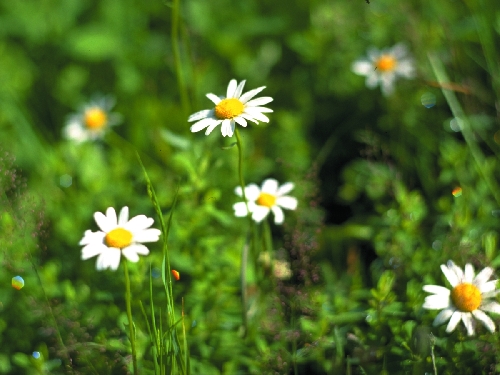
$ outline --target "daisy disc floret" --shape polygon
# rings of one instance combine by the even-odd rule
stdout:
[[[106,131],[111,127],[121,122],[121,115],[110,112],[115,103],[114,99],[110,97],[98,97],[83,105],[77,113],[70,115],[63,130],[63,134],[65,138],[72,140],[78,143],[102,138]]]
[[[255,184],[249,184],[245,189],[245,195],[248,201],[248,209],[252,215],[252,219],[257,222],[261,222],[272,210],[276,224],[282,224],[284,220],[284,214],[282,208],[291,210],[295,210],[298,202],[296,198],[287,195],[294,187],[294,183],[288,182],[279,187],[277,179],[266,179],[260,188]],[[236,217],[244,217],[248,215],[247,207],[244,202],[239,202],[233,205]],[[241,197],[243,196],[241,187],[238,186],[235,190],[236,194]]]
[[[402,77],[410,79],[415,76],[415,69],[413,59],[409,57],[406,47],[400,43],[393,47],[379,51],[378,49],[372,48],[368,50],[368,57],[357,60],[352,65],[352,71],[359,75],[366,76],[366,86],[374,89],[377,85],[381,85],[382,93],[387,96],[391,95],[394,91],[395,82],[398,77]]]
[[[211,109],[203,110],[193,114],[188,118],[188,122],[192,122],[196,121],[190,128],[191,132],[198,132],[206,128],[205,135],[209,135],[220,123],[222,135],[232,137],[236,123],[246,128],[248,120],[257,124],[261,121],[268,123],[270,119],[264,113],[274,112],[271,109],[261,106],[271,102],[274,99],[270,97],[262,97],[251,99],[265,88],[265,86],[254,89],[242,94],[246,80],[242,80],[238,85],[236,80],[232,79],[229,83],[225,97],[220,97],[210,93],[206,95],[216,106]]]
[[[86,231],[80,243],[83,247],[82,252],[82,261],[97,256],[96,270],[100,270],[107,269],[116,270],[119,266],[121,255],[125,256],[130,262],[137,262],[139,259],[139,255],[149,255],[149,250],[143,243],[158,241],[161,231],[150,227],[154,222],[154,220],[143,215],[136,216],[129,220],[129,211],[128,207],[123,207],[118,218],[114,208],[110,207],[106,210],[106,215],[100,212],[94,213],[94,219],[101,230],[96,232]]]
[[[478,320],[491,332],[495,332],[495,324],[485,311],[500,314],[500,304],[490,299],[500,292],[496,288],[497,280],[487,281],[493,275],[493,269],[489,267],[485,268],[475,276],[472,264],[466,264],[464,271],[450,260],[446,265],[441,265],[441,269],[451,286],[451,290],[442,286],[434,285],[425,285],[422,290],[433,294],[426,297],[423,306],[426,309],[442,309],[433,322],[435,326],[439,325],[449,320],[446,330],[448,333],[453,331],[461,320],[465,325],[468,335],[474,335],[476,322],[473,318]]]

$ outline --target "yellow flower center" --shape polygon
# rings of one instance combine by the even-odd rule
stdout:
[[[84,123],[88,128],[93,130],[97,130],[105,126],[107,122],[107,116],[105,112],[101,108],[97,107],[93,107],[86,110],[84,114]]]
[[[454,288],[451,292],[451,297],[454,304],[460,311],[465,312],[471,312],[477,309],[480,305],[482,299],[480,290],[475,286],[469,283],[461,283]]]
[[[221,100],[216,106],[215,109],[215,114],[218,119],[231,119],[239,115],[244,112],[244,107],[243,103],[239,100],[235,98],[229,98]]]
[[[273,207],[276,203],[276,197],[270,194],[262,192],[259,196],[256,202],[257,202],[258,205],[265,206],[269,208]]]
[[[111,247],[122,249],[130,245],[133,237],[131,232],[125,229],[121,228],[115,228],[106,234],[105,239],[106,244]]]
[[[395,67],[397,62],[395,58],[393,56],[389,55],[382,55],[376,62],[376,68],[382,72],[386,72],[394,70]]]

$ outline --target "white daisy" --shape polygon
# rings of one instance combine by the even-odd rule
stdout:
[[[368,49],[368,58],[363,58],[356,61],[352,64],[352,71],[359,75],[366,76],[366,86],[370,88],[375,88],[379,83],[383,94],[387,96],[393,93],[395,80],[399,76],[410,79],[415,76],[415,69],[413,59],[409,57],[406,47],[400,43],[393,47],[380,51],[375,48]]]
[[[243,88],[246,81],[242,80],[238,85],[236,80],[232,79],[229,83],[227,90],[226,97],[220,97],[210,93],[206,95],[216,106],[212,109],[203,110],[193,114],[188,118],[188,122],[198,121],[190,127],[191,132],[197,132],[207,128],[205,134],[208,135],[221,123],[221,135],[232,137],[236,123],[244,127],[247,127],[247,120],[258,124],[259,121],[265,122],[269,122],[269,118],[262,113],[274,112],[270,109],[262,106],[274,100],[270,97],[261,97],[250,100],[265,88],[264,86],[249,91],[242,95]]]
[[[475,321],[473,317],[478,320],[491,332],[495,332],[495,325],[491,318],[486,315],[484,311],[500,314],[500,304],[496,302],[488,300],[500,292],[496,289],[497,280],[487,281],[493,275],[493,269],[489,267],[485,268],[474,277],[474,270],[472,264],[466,264],[464,271],[449,260],[446,265],[441,265],[441,269],[452,287],[451,290],[441,286],[435,285],[424,285],[423,290],[433,294],[426,297],[423,306],[426,309],[443,309],[436,317],[433,324],[437,326],[449,320],[446,332],[452,332],[456,327],[458,323],[462,320],[467,330],[468,335],[473,335],[475,331]]]
[[[154,220],[143,215],[136,216],[129,220],[129,211],[128,207],[122,207],[118,219],[114,208],[110,207],[106,210],[106,215],[100,212],[94,213],[94,218],[101,231],[95,232],[87,230],[79,245],[84,245],[82,252],[82,261],[98,255],[96,266],[97,270],[107,269],[116,270],[120,262],[120,255],[123,254],[130,262],[137,262],[139,259],[139,255],[149,255],[149,249],[140,243],[158,241],[161,231],[153,228],[148,228],[153,224]]]
[[[76,113],[70,115],[66,124],[63,130],[63,135],[68,139],[78,142],[78,143],[102,138],[108,128],[117,124],[121,121],[121,115],[114,113],[110,113],[111,108],[115,105],[115,100],[110,97],[100,97],[92,100],[86,104]]]
[[[295,210],[297,206],[297,199],[293,197],[285,195],[294,188],[294,184],[290,182],[284,184],[278,188],[278,182],[274,179],[267,179],[263,182],[261,190],[256,184],[251,184],[245,187],[245,195],[248,202],[248,209],[252,214],[252,219],[257,222],[261,222],[272,210],[276,224],[281,224],[284,220],[284,214],[282,208],[291,210]],[[239,202],[233,205],[235,212],[235,216],[240,217],[244,217],[248,215],[247,207],[244,202]],[[241,197],[243,196],[241,187],[237,187],[234,192]]]

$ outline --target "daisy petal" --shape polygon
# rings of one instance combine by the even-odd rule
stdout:
[[[214,94],[210,93],[205,96],[210,100],[216,105],[220,103],[222,99],[218,96]]]
[[[454,268],[451,268],[447,265],[441,265],[441,269],[446,278],[452,287],[455,287],[457,284],[458,286],[459,281],[457,276],[453,269]]]
[[[240,82],[240,83],[237,87],[232,97],[235,98],[239,98],[241,96],[243,89],[244,86],[246,81],[244,80]]]
[[[487,281],[491,276],[493,273],[493,269],[490,267],[486,267],[480,272],[479,272],[473,282],[473,284],[481,288],[482,285],[487,282]]]
[[[206,118],[197,122],[190,127],[190,131],[193,132],[198,132],[215,123],[219,123],[220,121],[213,118]]]
[[[138,215],[134,217],[124,225],[123,224],[123,228],[128,230],[132,232],[139,231],[148,228],[153,225],[154,221],[155,220],[144,215]]]
[[[495,291],[498,280],[493,280],[491,281],[483,283],[481,286],[478,286],[479,289],[482,294],[490,293]],[[495,293],[494,295],[496,295]]]
[[[196,121],[207,118],[208,117],[213,117],[211,116],[210,116],[213,111],[214,110],[206,109],[208,110],[203,110],[195,113],[189,116],[191,117],[188,118],[188,122]]]
[[[120,260],[120,256],[121,250],[114,248],[108,248],[98,256],[96,264],[96,269],[100,271],[101,270],[109,268],[112,270],[116,270],[118,268]]]
[[[472,283],[474,278],[474,269],[472,265],[473,264],[468,263],[465,265],[464,276],[464,282],[468,283]]]
[[[234,118],[234,121],[240,125],[244,127],[248,126],[247,125],[247,121],[243,118],[244,117],[238,116]]]
[[[81,258],[82,260],[86,260],[100,254],[108,249],[106,245],[102,244],[90,244],[82,248]]]
[[[252,215],[252,219],[257,222],[260,222],[269,214],[270,210],[268,207],[264,206],[256,205],[254,210],[253,211]]]
[[[268,179],[267,179],[263,182],[261,191],[269,194],[275,196],[277,196],[278,188],[278,181],[274,179],[270,178]]]
[[[233,208],[235,212],[235,216],[238,217],[243,217],[247,216],[248,213],[245,202],[238,202],[233,205]]]
[[[446,331],[448,333],[452,332],[456,327],[460,321],[462,317],[462,313],[458,311],[454,311],[447,326]]]
[[[423,306],[424,309],[441,309],[449,307],[450,303],[449,298],[445,298],[444,299],[442,295],[430,295],[425,298]]]
[[[209,135],[221,122],[222,124],[222,120],[218,120],[214,122],[206,129],[205,135]]]
[[[290,182],[287,182],[280,186],[277,192],[278,197],[279,196],[282,196],[288,193],[292,190],[294,189],[294,183]]]
[[[129,214],[129,208],[126,206],[121,209],[118,220],[118,225],[121,226],[122,226],[128,222]]]
[[[485,304],[480,307],[481,309],[482,310],[497,314],[500,314],[500,304],[496,302],[490,302]]]
[[[476,310],[472,311],[473,316],[483,324],[489,331],[493,333],[495,330],[495,325],[492,319],[486,315],[483,311],[479,310]]]
[[[373,72],[375,68],[373,64],[367,60],[358,60],[352,64],[351,69],[353,72],[359,75],[366,76]]]
[[[249,101],[246,103],[246,107],[254,107],[264,105],[269,103],[273,101],[273,98],[271,97],[260,97]]]
[[[146,246],[139,244],[134,244],[122,250],[123,255],[129,260],[135,263],[139,260],[139,254],[142,255],[147,255],[149,254],[149,250]]]
[[[244,112],[245,113],[240,114],[239,117],[243,117],[245,119],[249,121],[251,121],[257,124],[258,124],[258,121],[254,118],[253,117],[253,116]]]
[[[283,196],[277,198],[276,203],[279,206],[290,210],[294,210],[297,208],[298,202],[296,198],[289,196]]]
[[[232,79],[229,83],[227,88],[226,97],[227,98],[233,98],[234,93],[237,87],[237,81],[234,79]]]
[[[259,187],[257,185],[253,184],[249,184],[246,188],[245,186],[245,191],[246,199],[250,201],[254,201],[258,199],[259,196],[261,191]]]
[[[249,91],[242,95],[239,99],[243,104],[245,104],[256,95],[260,92],[266,88],[266,86],[262,86],[262,87],[257,88]]]
[[[134,233],[133,237],[133,241],[136,242],[154,242],[158,241],[161,234],[161,232],[159,229],[151,228],[150,229],[146,229],[136,233]]]
[[[441,286],[435,285],[424,285],[423,290],[429,293],[434,293],[432,294],[440,295],[444,297],[449,297],[450,293],[450,290],[447,288]]]
[[[85,232],[84,236],[82,239],[79,243],[79,245],[81,245],[98,244],[103,243],[106,233],[102,232],[103,231],[93,232],[89,230],[88,230],[86,231]]]
[[[245,112],[243,112],[250,115],[254,118],[262,122],[268,123],[269,122],[269,118],[260,112],[253,110],[253,108],[245,108]]]
[[[284,215],[283,211],[280,207],[276,206],[272,206],[271,209],[274,215],[274,220],[276,224],[282,224],[284,220]]]
[[[440,325],[449,320],[455,310],[451,308],[445,308],[437,315],[433,322],[433,325],[436,326]]]
[[[468,335],[470,336],[474,335],[474,326],[475,324],[472,318],[472,314],[470,313],[462,313],[462,320],[466,328]]]
[[[100,212],[96,212],[95,214],[94,212],[94,218],[97,224],[102,231],[106,233],[110,231],[116,227],[116,223],[113,225],[104,214]]]

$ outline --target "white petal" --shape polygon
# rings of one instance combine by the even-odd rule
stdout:
[[[441,309],[448,308],[450,305],[449,298],[444,297],[441,295],[430,295],[425,298],[423,306],[424,309]]]
[[[233,98],[233,95],[237,87],[237,81],[234,79],[232,79],[229,83],[227,88],[226,97],[227,98]]]
[[[274,215],[274,220],[276,224],[282,224],[284,220],[284,215],[283,211],[280,207],[276,206],[272,206],[271,209]]]
[[[256,205],[253,211],[252,215],[252,219],[257,222],[260,222],[269,214],[270,210],[268,207],[264,206]]]
[[[399,75],[409,79],[414,78],[415,74],[415,70],[413,62],[410,60],[405,60],[401,61],[398,61],[398,63],[395,69],[396,73]]]
[[[257,124],[259,124],[257,123],[259,122],[250,115],[245,113],[243,113],[238,116],[241,117],[242,117],[249,121],[251,121]]]
[[[196,121],[207,118],[208,117],[213,117],[209,115],[213,112],[213,108],[212,110],[208,109],[209,110],[203,110],[195,113],[189,116],[188,121],[189,122]]]
[[[352,64],[351,69],[353,72],[359,75],[366,76],[373,72],[375,68],[373,64],[367,60],[363,59],[365,60],[360,60],[356,61]]]
[[[139,244],[134,244],[123,249],[122,252],[125,257],[132,262],[136,263],[139,259],[139,254],[142,255],[147,255],[149,254],[149,250],[146,246]]]
[[[247,216],[248,213],[245,202],[238,202],[233,205],[234,213],[236,217],[243,217]]]
[[[113,225],[113,224],[104,214],[100,212],[96,212],[95,214],[94,212],[94,218],[97,224],[102,231],[106,233],[110,231],[115,228],[116,228],[116,224]]]
[[[155,220],[144,215],[138,215],[134,217],[124,225],[123,224],[123,228],[128,230],[133,233],[148,228],[153,225],[154,221]]]
[[[85,260],[100,254],[108,249],[108,247],[101,243],[102,244],[90,244],[82,248],[81,259]]]
[[[473,266],[469,263],[468,262],[465,266],[464,273],[464,282],[468,283],[472,283],[474,278],[474,270]]]
[[[393,72],[389,73],[381,74],[380,78],[382,93],[387,96],[391,95],[394,91],[394,84],[396,76]]]
[[[470,336],[474,335],[474,322],[472,318],[472,314],[470,313],[462,313],[461,318],[462,316],[462,320],[466,328],[468,335]]]
[[[240,125],[244,127],[248,126],[247,125],[247,121],[243,118],[244,117],[238,116],[234,118],[234,121]]]
[[[480,305],[480,309],[497,314],[500,314],[500,304],[496,302],[488,302],[481,306]]]
[[[289,196],[283,196],[277,198],[276,203],[279,206],[290,210],[294,210],[297,208],[298,202],[296,198]]]
[[[226,119],[222,121],[221,130],[221,132],[224,137],[227,136],[231,137],[233,134],[234,128],[233,123],[234,125],[234,121],[231,121],[230,119]]]
[[[371,89],[375,88],[378,85],[379,81],[379,74],[375,72],[373,72],[367,76],[365,83],[366,86]]]
[[[214,94],[210,93],[205,96],[210,100],[216,105],[220,103],[222,99],[218,96]]]
[[[278,196],[282,196],[288,193],[292,190],[294,189],[294,183],[290,182],[286,182],[288,183],[285,183],[278,188],[277,194]]]
[[[464,278],[464,274],[461,268],[457,266],[454,262],[450,261],[448,261],[448,266],[456,275],[459,282],[460,283],[462,283]]]
[[[261,113],[262,112],[255,111],[251,108],[245,108],[244,113],[245,114],[252,116],[253,118],[263,122],[267,123],[269,122],[269,118]]]
[[[121,209],[118,220],[118,225],[121,226],[125,225],[128,221],[129,215],[129,208],[126,206]]]
[[[397,60],[401,60],[400,59],[405,57],[408,53],[408,51],[406,47],[403,43],[398,43],[389,50],[388,49],[388,54],[392,56]]]
[[[234,191],[236,195],[240,196],[241,198],[243,194],[242,195],[242,190],[241,186],[237,186]]]
[[[368,58],[372,61],[377,61],[382,54],[378,49],[374,47],[370,47],[367,52]]]
[[[154,242],[158,241],[161,234],[161,231],[158,229],[153,228],[149,229],[146,229],[134,234],[133,239],[134,242]]]
[[[273,101],[273,98],[271,97],[260,97],[249,101],[246,103],[245,104],[246,107],[254,107],[264,105],[269,103]]]
[[[109,223],[113,225],[113,227],[116,227],[118,222],[117,219],[117,215],[115,209],[112,207],[108,207],[108,208],[106,211],[106,216],[108,220]]]
[[[451,332],[455,329],[457,325],[460,321],[462,317],[462,313],[459,311],[454,311],[447,326],[446,331],[446,332],[450,333]]]
[[[247,108],[251,108],[251,113],[271,113],[274,111],[271,109],[266,107],[256,106],[254,107],[249,107]]]
[[[115,270],[118,268],[120,260],[120,255],[121,251],[116,248],[107,248],[106,251],[102,252],[97,259],[96,266],[96,270],[101,270],[109,268]]]
[[[209,135],[221,122],[222,124],[222,120],[218,120],[214,122],[206,129],[205,135]]]
[[[264,181],[262,185],[261,191],[267,193],[276,197],[277,196],[278,188],[278,181],[272,178],[269,178]]]
[[[453,262],[450,261],[449,261],[447,265],[441,265],[441,269],[446,278],[452,287],[454,287],[458,285],[459,281],[457,276],[453,269],[453,267],[450,267],[450,262],[453,266]]]
[[[85,231],[84,236],[80,242],[79,241],[79,245],[98,244],[102,244],[104,240],[106,233],[102,232],[103,231],[93,232],[89,230]]]
[[[486,283],[493,273],[494,272],[492,268],[490,267],[486,267],[480,272],[479,272],[475,279],[474,278],[473,284],[480,288]]]
[[[438,295],[443,296],[447,298],[450,294],[450,290],[449,289],[442,286],[434,285],[424,285],[423,288],[424,291]]]
[[[456,309],[449,308],[445,308],[447,309],[443,309],[436,317],[433,322],[433,325],[436,326],[440,325],[449,320],[455,310]]]
[[[222,121],[211,118],[206,118],[197,122],[190,127],[190,131],[193,132],[198,132],[215,123],[219,123]]]
[[[489,293],[495,291],[498,280],[493,280],[491,281],[483,283],[479,288],[478,286],[478,288],[482,294]],[[495,295],[496,295],[496,293],[492,294]],[[485,297],[484,294],[483,297]]]
[[[242,95],[239,99],[243,104],[245,104],[256,95],[260,92],[266,88],[266,86],[262,86],[262,87],[257,88],[249,91]]]
[[[479,310],[474,310],[472,313],[475,318],[482,322],[485,327],[491,332],[493,333],[495,330],[495,325],[491,318],[486,315],[483,311]]]
[[[241,95],[244,86],[246,81],[244,80],[240,82],[240,83],[237,87],[232,97],[235,98],[239,98]]]
[[[261,191],[261,189],[255,184],[249,184],[245,189],[245,195],[247,200],[250,201],[256,201],[260,195]]]

